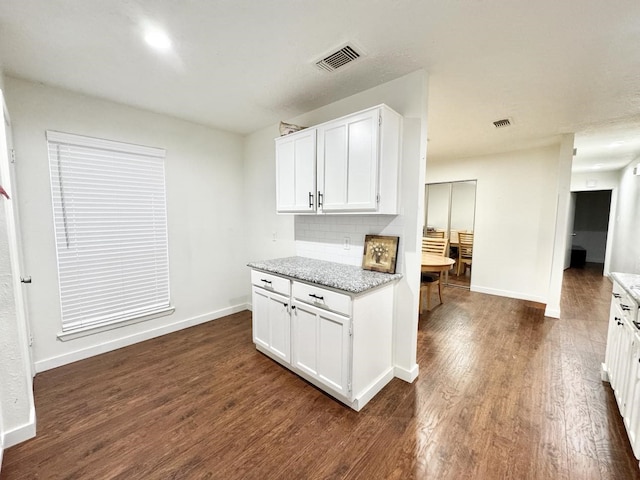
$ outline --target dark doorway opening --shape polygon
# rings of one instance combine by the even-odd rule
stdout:
[[[571,267],[583,267],[588,264],[590,268],[598,268],[602,271],[605,263],[607,240],[611,202],[611,190],[602,190],[600,191],[586,191],[576,192],[574,223],[572,241]]]

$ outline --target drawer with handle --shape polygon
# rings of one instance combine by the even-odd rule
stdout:
[[[351,316],[351,297],[337,292],[312,285],[294,281],[293,284],[293,297],[297,300],[336,312],[347,316]]]
[[[291,283],[289,279],[256,270],[251,270],[251,284],[288,296],[290,295],[290,285]]]
[[[618,307],[626,319],[631,322],[635,322],[637,319],[638,306],[633,299],[632,299],[622,290],[614,289],[613,294],[613,301]]]

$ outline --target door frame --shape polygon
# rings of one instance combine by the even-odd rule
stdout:
[[[605,260],[603,270],[603,276],[610,277],[610,268],[612,252],[613,240],[615,232],[616,215],[617,209],[618,187],[613,187],[609,188],[581,188],[571,189],[570,194],[574,194],[580,192],[605,191],[610,191],[611,195],[608,224],[607,233],[607,238],[605,248]],[[575,216],[575,210],[574,212],[574,218]]]
[[[9,140],[11,121],[2,90],[0,90],[0,99],[3,112],[3,119],[0,133],[2,146],[0,154],[0,169],[2,173],[3,181],[12,200],[2,200],[8,202],[4,204],[7,220],[7,232],[9,244],[9,252],[12,274],[12,278],[19,332],[24,358],[27,359],[32,379],[36,374],[31,345],[31,336],[27,314],[27,299],[24,285],[21,279],[24,264],[21,250],[18,220],[15,206],[18,198],[11,169],[13,161],[9,156]]]

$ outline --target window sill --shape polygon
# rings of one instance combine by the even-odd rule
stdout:
[[[86,336],[95,334],[138,323],[170,315],[174,313],[175,309],[173,306],[166,309],[139,317],[134,318],[111,323],[106,325],[98,325],[78,328],[64,332],[59,332],[57,335],[58,340],[63,341],[67,341],[72,340]]]

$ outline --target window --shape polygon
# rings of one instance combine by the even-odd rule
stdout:
[[[152,316],[170,313],[168,251],[164,167],[165,150],[57,132],[47,131],[62,321],[62,340],[66,333],[84,332],[129,323]]]

